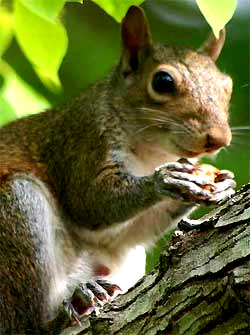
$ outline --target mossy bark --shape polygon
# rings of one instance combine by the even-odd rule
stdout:
[[[72,327],[63,331],[62,335],[77,334],[96,335],[100,334],[139,335],[145,334],[150,335],[196,335],[200,334],[213,335],[233,335],[250,334],[250,184],[248,184],[229,200],[210,213],[209,217],[204,217],[205,228],[182,233],[173,237],[170,248],[162,253],[159,264],[153,272],[147,275],[132,289],[109,305],[97,316],[84,317],[82,321],[82,327]]]

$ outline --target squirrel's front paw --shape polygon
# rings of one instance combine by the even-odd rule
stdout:
[[[120,287],[105,280],[100,279],[95,281],[93,279],[85,284],[79,284],[72,295],[71,299],[63,301],[63,306],[71,320],[76,323],[81,324],[80,320],[80,316],[85,315],[90,315],[94,311],[98,312],[98,309],[118,295],[121,291]]]
[[[236,185],[235,181],[233,180],[234,176],[232,172],[225,170],[219,170],[209,165],[201,164],[194,165],[184,158],[179,161],[174,163],[169,163],[158,168],[156,170],[154,175],[156,182],[157,191],[162,195],[168,196],[190,202],[201,204],[215,204],[224,199],[234,194],[234,188]]]

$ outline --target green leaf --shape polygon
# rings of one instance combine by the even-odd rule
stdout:
[[[21,0],[16,0],[15,3],[14,15],[15,19],[15,31],[16,37],[24,53],[31,63],[42,81],[51,88],[55,88],[60,86],[60,81],[58,75],[58,71],[67,49],[68,41],[65,29],[59,21],[51,22],[35,14],[22,4]]]
[[[45,19],[50,21],[54,21],[58,16],[60,12],[63,8],[65,3],[68,2],[77,2],[82,4],[83,0],[20,0],[20,1],[24,6],[35,14]]]
[[[35,14],[45,19],[50,21],[54,21],[63,7],[66,1],[67,0],[19,0],[25,7]]]
[[[15,111],[14,110],[5,98],[0,94],[0,126],[1,126],[15,119],[16,117]]]
[[[34,89],[18,76],[16,72],[5,62],[1,61],[0,66],[0,72],[4,77],[4,83],[1,88],[0,95],[2,100],[3,108],[0,113],[0,114],[4,114],[4,118],[8,117],[8,113],[10,119],[16,118],[16,115],[20,117],[28,114],[32,114],[40,111],[46,108],[50,107],[49,102],[41,95],[34,90]]]
[[[4,9],[2,8],[0,8],[0,58],[5,51],[8,47],[12,39],[13,33],[13,24],[12,15]]]
[[[237,0],[196,0],[198,6],[201,12],[211,27],[213,31],[216,38],[219,38],[219,34],[220,30],[224,28],[227,23],[232,17],[237,5]]]
[[[117,21],[120,22],[125,15],[128,9],[131,5],[139,5],[141,4],[145,1],[143,0],[96,0],[92,0],[97,4]]]

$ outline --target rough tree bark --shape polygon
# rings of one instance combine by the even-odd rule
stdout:
[[[208,215],[202,218],[203,228],[189,231],[173,237],[170,248],[162,253],[159,264],[151,274],[145,276],[135,287],[106,307],[98,316],[84,317],[82,321],[82,327],[72,327],[65,330],[61,334],[93,334],[146,335],[182,335],[186,334],[191,335],[201,334],[212,335],[233,335],[250,334],[250,184],[245,186],[230,199],[222,204]]]

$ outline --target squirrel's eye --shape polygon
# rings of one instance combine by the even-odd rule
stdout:
[[[175,85],[174,80],[170,74],[168,72],[164,71],[159,71],[154,75],[152,83],[152,86],[155,92],[162,93],[173,93],[175,90]]]

